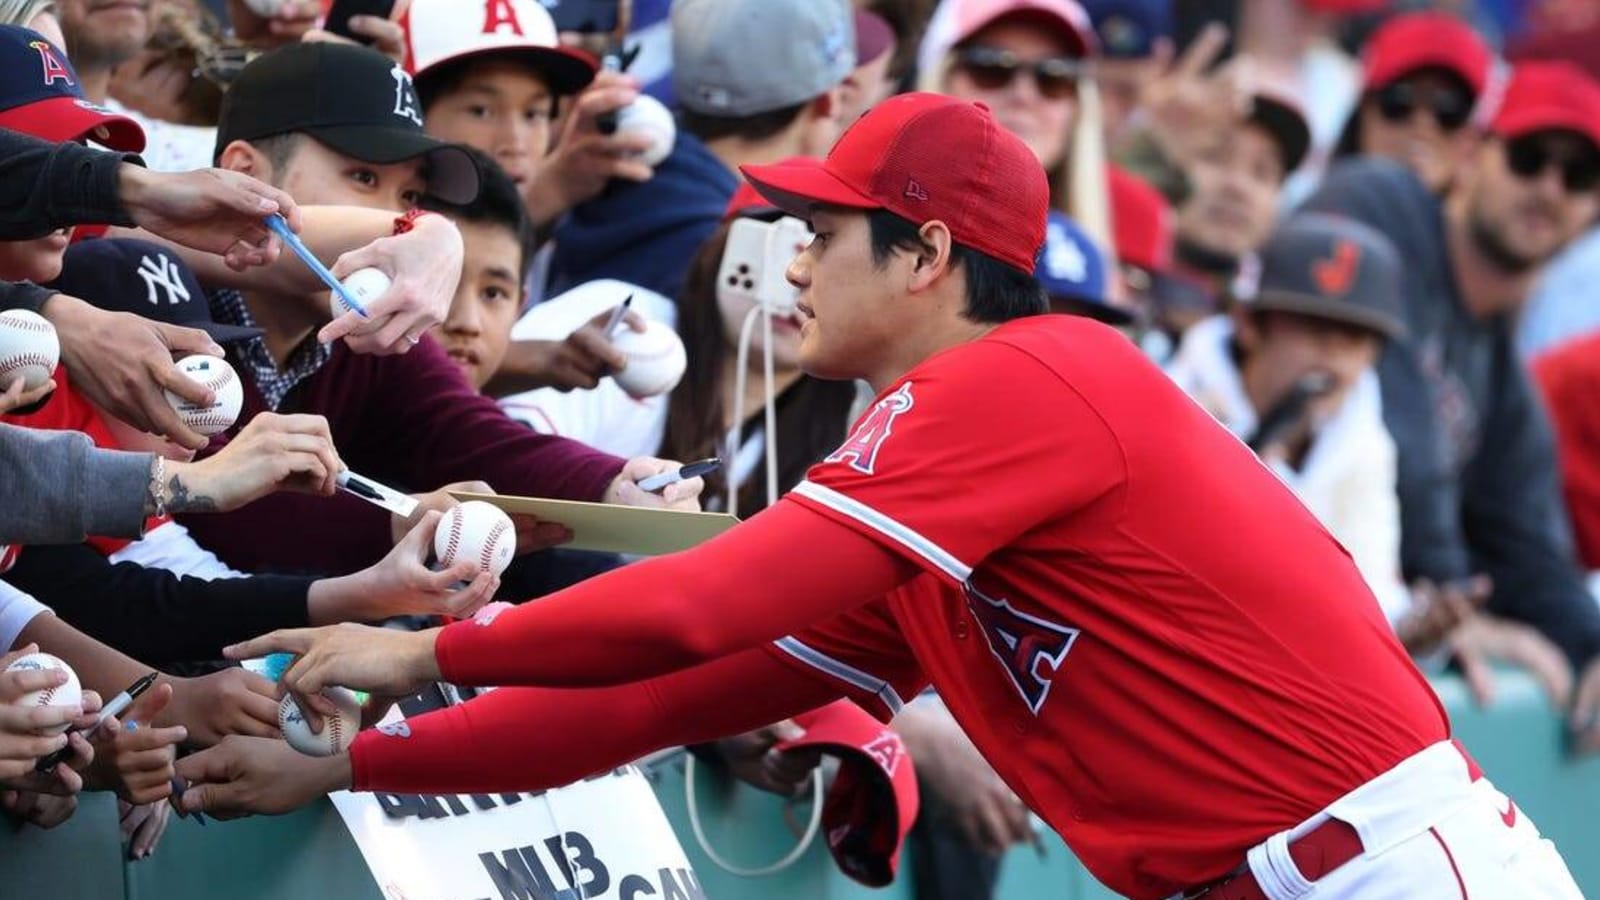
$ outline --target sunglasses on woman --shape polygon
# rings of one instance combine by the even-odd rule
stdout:
[[[1563,186],[1569,194],[1587,193],[1600,185],[1600,154],[1592,152],[1564,153],[1552,150],[1548,143],[1537,135],[1529,135],[1509,141],[1506,145],[1507,168],[1521,179],[1533,179],[1539,177],[1552,165],[1558,166]]]
[[[1447,88],[1440,88],[1424,91],[1408,81],[1399,81],[1388,85],[1376,92],[1375,98],[1378,111],[1387,121],[1398,124],[1409,121],[1418,109],[1425,109],[1443,131],[1450,132],[1458,130],[1468,122],[1473,110],[1473,100],[1465,92]]]
[[[1085,71],[1084,63],[1072,57],[1052,57],[1031,62],[1025,62],[1009,51],[983,46],[973,46],[957,51],[956,66],[968,75],[979,88],[988,91],[997,91],[1006,88],[1019,74],[1026,72],[1031,75],[1040,94],[1047,99],[1056,100],[1075,95],[1078,81]]]

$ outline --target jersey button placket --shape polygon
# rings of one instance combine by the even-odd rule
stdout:
[[[960,640],[965,640],[969,635],[970,630],[966,620],[963,618],[957,620],[954,625],[953,630],[954,636]]]

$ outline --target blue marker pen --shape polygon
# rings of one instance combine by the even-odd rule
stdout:
[[[355,298],[290,229],[280,214],[273,214],[266,217],[265,224],[282,239],[285,245],[297,256],[332,290],[337,293],[345,304],[363,318],[370,318],[363,304]]]

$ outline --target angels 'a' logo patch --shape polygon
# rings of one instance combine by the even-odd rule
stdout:
[[[904,754],[904,747],[901,737],[892,731],[885,730],[879,736],[863,747],[863,751],[874,759],[888,775],[893,776]]]
[[[891,436],[895,419],[913,407],[912,382],[906,382],[897,390],[879,400],[861,421],[844,444],[826,458],[824,462],[847,462],[850,467],[866,475],[874,474],[878,456],[885,441]]]
[[[993,655],[1030,710],[1037,716],[1049,694],[1054,678],[1080,634],[1079,629],[1021,612],[1005,599],[991,597],[978,590],[970,581],[964,586],[969,607],[980,625]]]

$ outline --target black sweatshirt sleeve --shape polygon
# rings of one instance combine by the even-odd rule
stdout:
[[[1508,339],[1502,342],[1496,362],[1497,393],[1484,428],[1482,444],[1465,474],[1463,520],[1478,567],[1494,579],[1490,609],[1498,614],[1532,624],[1564,650],[1575,665],[1584,666],[1600,649],[1600,609],[1588,593],[1575,560],[1569,523],[1561,496],[1553,430]]]
[[[72,141],[56,144],[0,128],[0,240],[15,241],[38,238],[58,228],[82,224],[108,224],[130,226],[134,224],[118,196],[119,168],[125,162],[143,165],[138,156],[90,149]]]
[[[308,626],[307,597],[312,578],[285,576],[256,576],[208,581],[129,563],[113,564],[88,544],[26,547],[5,580],[53,608],[57,615],[83,632],[131,656],[158,666],[173,662],[220,659],[222,647],[272,630]]]

